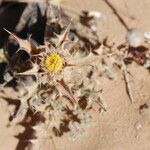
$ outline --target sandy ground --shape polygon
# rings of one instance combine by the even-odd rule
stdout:
[[[65,136],[62,138],[54,138],[54,142],[57,150],[150,150],[150,108],[144,110],[143,114],[139,114],[139,107],[148,101],[150,97],[150,76],[148,71],[141,67],[136,64],[129,65],[129,69],[132,75],[134,94],[136,100],[132,105],[126,92],[123,77],[121,77],[116,81],[110,80],[102,76],[101,82],[101,86],[103,89],[103,95],[107,108],[107,112],[103,112],[95,115],[97,122],[96,127],[90,129],[88,135],[74,142],[70,142]],[[79,11],[82,10],[97,10],[101,12],[104,16],[104,20],[100,26],[101,32],[101,38],[108,36],[109,42],[121,43],[125,41],[125,38],[127,30],[125,28],[120,22],[109,6],[102,0],[75,0],[73,1],[69,0],[64,4],[68,7],[74,7],[72,8]],[[144,31],[150,31],[150,0],[111,0],[111,4],[114,6],[129,28],[135,27],[140,28]],[[18,140],[14,136],[23,131],[23,127],[19,126],[15,127],[8,127],[9,110],[10,108],[5,101],[0,101],[0,150],[15,150]],[[54,146],[54,145],[48,148],[42,147],[44,148],[40,150],[52,150]]]

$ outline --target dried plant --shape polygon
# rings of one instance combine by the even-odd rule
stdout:
[[[106,109],[101,100],[101,91],[95,92],[94,87],[96,83],[93,75],[89,75],[89,72],[94,72],[95,64],[94,60],[97,56],[91,53],[82,57],[83,53],[79,50],[79,46],[75,43],[69,39],[69,34],[70,26],[69,24],[64,33],[60,35],[56,34],[56,36],[50,41],[45,41],[45,45],[39,45],[34,42],[30,37],[27,39],[22,39],[17,36],[9,31],[5,29],[10,35],[10,39],[16,42],[20,46],[12,58],[7,53],[6,55],[8,63],[6,71],[4,77],[9,76],[9,80],[5,80],[5,85],[9,82],[15,79],[17,83],[18,94],[16,98],[20,101],[20,106],[12,122],[14,124],[21,122],[25,117],[29,109],[33,111],[33,114],[40,113],[45,119],[44,125],[37,124],[38,130],[46,133],[48,138],[54,135],[58,136],[62,136],[64,132],[69,132],[69,139],[74,140],[81,136],[81,132],[86,130],[86,126],[93,126],[94,122],[91,111],[95,110],[95,105],[99,106],[97,108],[98,113],[102,109],[106,111]],[[35,139],[31,139],[30,142],[35,144],[37,140],[40,146],[40,140],[44,134],[43,134]],[[89,60],[93,60],[90,65]],[[27,59],[22,59],[22,56]],[[35,129],[34,125],[32,129]],[[67,128],[64,131],[63,128]],[[83,72],[85,73],[83,76]]]

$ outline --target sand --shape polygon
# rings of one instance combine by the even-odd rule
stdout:
[[[122,76],[116,81],[108,79],[104,77],[101,78],[101,86],[103,89],[103,96],[105,100],[107,111],[100,114],[95,114],[95,116],[97,123],[95,127],[89,129],[88,135],[74,142],[68,141],[65,135],[61,138],[54,138],[53,140],[55,144],[51,144],[51,147],[42,146],[41,150],[54,150],[52,149],[61,150],[150,150],[150,108],[145,109],[141,115],[138,108],[149,101],[150,95],[150,76],[148,71],[142,67],[134,63],[131,65],[129,65],[129,69],[132,75],[132,87],[134,91],[134,95],[136,100],[132,105],[125,89],[125,84]],[[100,26],[101,34],[101,38],[108,37],[108,41],[111,45],[114,41],[117,44],[122,44],[125,40],[127,30],[122,24],[109,6],[102,0],[67,0],[63,5],[69,8],[74,7],[72,8],[79,11],[84,10],[95,10],[99,11],[104,15],[104,19]],[[129,28],[139,28],[144,31],[150,31],[150,0],[111,0],[111,3],[123,19]],[[10,110],[14,110],[13,106],[8,106],[6,101],[0,100],[0,150],[15,150],[18,143],[18,141],[14,136],[21,132],[25,129],[20,125],[8,127],[8,122]],[[21,148],[16,150],[22,150]]]

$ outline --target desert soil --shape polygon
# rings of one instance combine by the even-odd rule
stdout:
[[[150,97],[150,76],[148,71],[142,67],[134,63],[128,67],[132,76],[132,87],[134,90],[134,95],[136,100],[132,105],[126,92],[123,77],[121,77],[116,81],[110,80],[104,77],[101,78],[101,88],[103,88],[103,97],[105,101],[107,112],[103,112],[100,114],[96,114],[95,117],[97,121],[97,125],[89,130],[89,134],[75,142],[69,142],[65,135],[61,138],[54,138],[53,142],[55,143],[55,149],[60,150],[150,150],[150,108],[144,109],[142,114],[140,114],[139,109],[140,106],[148,102]],[[78,11],[85,10],[95,10],[99,11],[104,15],[104,19],[100,25],[101,35],[100,39],[108,36],[108,40],[110,44],[115,43],[119,44],[124,42],[127,31],[112,10],[106,3],[104,0],[75,0],[73,1],[69,0],[62,4],[68,7]],[[150,0],[109,0],[128,26],[130,28],[139,28],[144,31],[150,31]],[[13,107],[7,105],[6,101],[0,101],[0,150],[15,150],[18,143],[18,139],[13,137],[25,129],[21,126],[12,126],[8,127],[8,121],[10,110],[14,109]],[[54,146],[52,143],[51,147],[44,147],[40,150],[54,150]]]

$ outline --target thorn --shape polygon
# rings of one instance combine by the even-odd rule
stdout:
[[[13,37],[19,44],[18,38],[17,40],[18,37],[14,34],[7,30],[8,29],[3,28],[4,30],[12,36],[13,36]]]
[[[64,35],[60,35],[58,36],[59,40],[58,44],[56,46],[57,49],[59,46],[63,44],[63,43],[66,39],[68,34],[71,27],[71,23],[70,22],[66,29],[64,33],[62,34]]]
[[[11,32],[4,28],[3,28],[7,33],[12,34]]]

